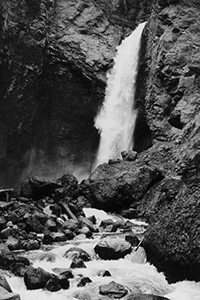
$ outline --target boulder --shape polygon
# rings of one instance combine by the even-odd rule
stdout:
[[[130,243],[121,238],[112,236],[114,237],[106,237],[100,240],[94,249],[97,255],[98,253],[99,257],[106,260],[123,258],[124,257],[132,251],[132,247]]]
[[[80,190],[83,195],[88,198],[92,206],[92,207],[105,210],[106,211],[113,211],[117,212],[121,210],[129,207],[133,202],[141,200],[148,190],[151,185],[162,179],[162,174],[161,170],[153,165],[147,164],[143,161],[137,160],[133,162],[121,161],[116,164],[104,164],[97,167],[93,173],[89,176],[88,180],[85,180],[80,186]]]
[[[51,196],[55,189],[60,187],[62,185],[55,180],[51,180],[46,178],[38,177],[35,176],[27,179],[22,182],[21,187],[21,191],[20,195],[23,197],[32,198],[35,200],[41,199],[47,196]]]
[[[49,280],[55,280],[55,276],[39,267],[38,268],[34,268],[31,266],[29,266],[26,271],[24,275],[24,281],[27,288],[27,289],[32,290],[37,289],[44,288],[46,284]]]
[[[100,286],[99,289],[99,293],[102,295],[108,296],[110,298],[119,299],[124,297],[128,292],[128,291],[125,287],[120,284],[117,283],[113,281],[109,283],[110,284]]]

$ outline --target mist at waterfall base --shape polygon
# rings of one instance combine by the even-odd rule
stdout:
[[[103,260],[95,258],[94,249],[100,237],[81,241],[73,241],[69,244],[61,245],[53,245],[50,250],[39,250],[26,253],[26,255],[33,264],[34,267],[40,267],[52,273],[56,274],[56,268],[69,268],[72,259],[64,257],[65,252],[74,245],[88,252],[92,258],[90,262],[85,262],[86,268],[73,269],[74,278],[70,280],[70,290],[61,290],[57,292],[50,292],[42,289],[34,290],[27,290],[25,286],[23,278],[12,277],[8,274],[6,276],[13,291],[20,294],[21,300],[64,300],[89,299],[93,300],[98,299],[99,293],[99,286],[114,281],[125,286],[130,292],[137,294],[152,294],[165,297],[171,300],[200,300],[200,283],[189,281],[178,282],[174,284],[169,284],[165,278],[164,273],[159,273],[155,267],[147,262],[145,257],[143,251],[138,251],[134,252],[134,256],[127,255],[124,259],[114,260]],[[116,216],[109,215],[102,211],[88,208],[84,210],[87,216],[95,215],[99,223],[104,219],[108,219],[112,218],[116,220]],[[92,282],[83,287],[77,287],[77,283],[80,279],[80,274],[91,279]],[[111,277],[100,277],[96,274],[101,270],[107,270],[111,273]],[[134,223],[135,219],[130,221]]]
[[[111,71],[107,75],[107,85],[105,99],[102,107],[95,119],[95,127],[100,131],[100,143],[96,161],[93,166],[95,167],[111,159],[115,159],[120,158],[122,151],[132,149],[133,145],[133,137],[135,122],[137,114],[136,110],[134,108],[134,103],[135,85],[136,79],[141,36],[146,23],[144,22],[137,27],[130,36],[124,39],[119,47],[118,47],[116,56],[114,60],[114,65]]]

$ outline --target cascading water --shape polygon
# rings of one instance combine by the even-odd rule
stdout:
[[[70,247],[77,246],[86,251],[91,256],[92,260],[85,263],[86,268],[81,268],[73,269],[74,278],[70,279],[70,289],[66,290],[62,289],[56,292],[51,292],[43,289],[31,290],[26,289],[23,278],[14,277],[7,274],[7,278],[12,289],[16,293],[20,294],[21,300],[59,300],[96,299],[100,299],[99,286],[107,284],[113,281],[123,285],[134,294],[151,294],[163,296],[170,300],[200,300],[200,283],[188,281],[179,282],[174,284],[169,284],[162,273],[159,273],[155,267],[144,261],[143,257],[143,252],[134,252],[136,256],[127,256],[118,260],[106,260],[96,259],[94,252],[94,247],[97,243],[99,239],[88,239],[88,241],[71,241],[71,244],[61,245],[54,245],[51,250],[41,250],[33,251],[27,254],[34,267],[40,267],[51,273],[58,275],[56,270],[64,268],[69,268],[71,263],[71,259],[65,257],[65,253]],[[92,209],[85,209],[88,216],[95,215],[99,224],[103,220],[113,218],[116,220],[117,216],[108,215],[104,212]],[[91,278],[92,282],[83,287],[77,287],[77,284],[80,279],[80,275]],[[101,270],[107,270],[111,273],[111,277],[100,277],[96,274]],[[141,226],[144,222],[135,222]]]
[[[106,94],[103,106],[95,119],[95,126],[101,134],[100,139],[100,144],[95,165],[95,167],[102,163],[106,162],[110,159],[116,159],[120,157],[121,151],[131,149],[133,145],[133,141],[132,137],[133,135],[136,117],[136,110],[134,110],[134,104],[135,82],[136,80],[140,43],[142,32],[146,23],[141,23],[133,33],[124,40],[118,48],[116,56],[114,60],[114,66],[110,73],[107,76],[107,83]]]

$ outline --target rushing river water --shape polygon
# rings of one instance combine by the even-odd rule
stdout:
[[[98,295],[99,286],[114,281],[125,286],[134,293],[140,293],[160,295],[172,300],[200,300],[200,283],[188,281],[179,282],[174,284],[169,284],[162,273],[159,273],[155,267],[146,262],[146,258],[142,247],[132,255],[127,255],[124,259],[114,260],[103,260],[95,258],[94,248],[100,237],[95,238],[82,241],[73,241],[70,244],[56,245],[43,250],[33,251],[27,254],[27,256],[32,263],[34,267],[41,267],[47,271],[57,274],[56,272],[56,268],[69,268],[71,261],[70,259],[64,257],[66,250],[75,245],[89,253],[93,259],[85,264],[87,268],[73,269],[74,278],[70,280],[70,289],[66,290],[61,290],[57,292],[51,292],[40,289],[38,290],[27,290],[24,283],[23,278],[6,276],[11,286],[13,291],[20,294],[22,300],[74,300],[78,299],[85,300],[95,300]],[[83,287],[76,288],[77,283],[80,278],[80,274],[90,278],[92,282]],[[100,277],[96,274],[101,270],[109,270],[112,276],[110,277]],[[102,211],[96,216],[100,219],[108,218],[106,214]],[[92,214],[94,214],[94,210],[92,210]]]

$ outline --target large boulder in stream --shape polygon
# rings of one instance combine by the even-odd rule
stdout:
[[[85,197],[89,199],[93,207],[107,211],[120,211],[121,209],[129,207],[133,203],[141,200],[144,195],[148,191],[149,187],[158,181],[162,178],[162,173],[160,169],[152,164],[148,164],[141,160],[137,160],[133,162],[123,161],[117,161],[111,164],[103,164],[96,168],[94,172],[89,176],[88,180],[83,181],[80,188]]]
[[[94,249],[97,255],[98,253],[99,257],[106,260],[123,258],[132,251],[132,247],[130,243],[123,239],[118,237],[113,236],[111,237],[106,237],[100,240]]]
[[[108,296],[108,297],[112,299],[112,298],[117,299],[123,298],[128,292],[128,291],[125,287],[120,284],[117,283],[113,281],[109,283],[110,284],[100,286],[99,289],[99,293],[102,295]]]
[[[49,280],[55,280],[56,276],[46,271],[39,267],[38,268],[34,268],[31,266],[30,265],[27,269],[27,270],[24,275],[24,281],[27,288],[27,289],[32,290],[37,289],[44,288],[46,284]]]

